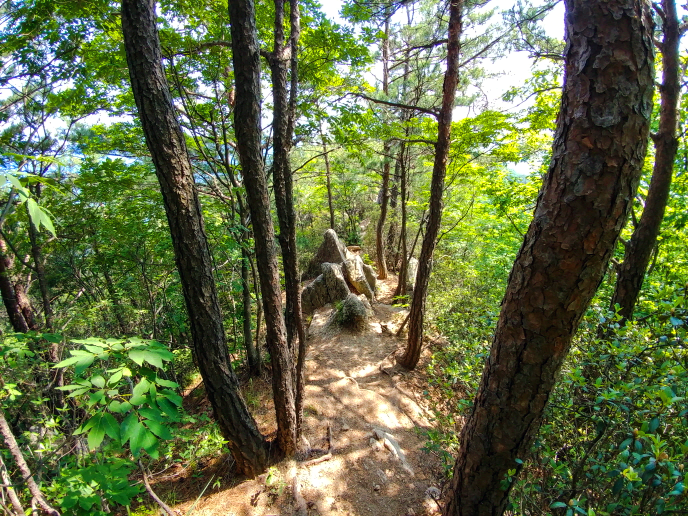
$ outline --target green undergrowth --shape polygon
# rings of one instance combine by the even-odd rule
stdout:
[[[639,322],[622,326],[615,314],[596,309],[589,310],[577,334],[551,397],[540,431],[529,456],[520,458],[522,468],[510,470],[501,487],[511,489],[509,515],[640,515],[685,514],[688,507],[687,483],[688,441],[688,350],[686,346],[686,289],[677,289],[667,298],[655,300],[653,311]],[[460,416],[468,416],[490,346],[496,314],[485,310],[485,315],[467,314],[450,308],[436,317],[437,328],[447,339],[446,344],[435,350],[429,369],[430,379],[428,393],[435,417],[435,428],[427,434],[427,449],[442,456],[448,476],[459,444]]]
[[[179,385],[170,379],[168,369],[175,356],[166,346],[156,341],[135,338],[121,339],[91,338],[66,342],[60,335],[43,333],[6,335],[0,343],[0,407],[9,422],[34,477],[50,502],[65,515],[105,515],[122,508],[141,507],[150,502],[141,485],[141,466],[148,471],[162,471],[180,465],[186,475],[196,476],[209,457],[215,457],[223,451],[224,441],[216,425],[207,414],[205,404],[191,397],[188,409],[184,407]],[[0,452],[12,478],[19,478],[9,451],[2,446]],[[55,347],[65,350],[64,360],[55,365],[47,359]],[[17,491],[25,506],[30,506],[31,497],[25,485],[17,485]],[[169,503],[174,503],[175,493],[162,493]]]

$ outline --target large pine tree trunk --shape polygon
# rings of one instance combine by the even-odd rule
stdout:
[[[678,115],[677,107],[680,91],[679,68],[679,45],[680,35],[679,24],[674,0],[663,0],[662,4],[664,16],[663,30],[664,36],[661,44],[663,76],[663,81],[660,90],[660,116],[658,132],[653,136],[656,150],[653,172],[642,216],[625,249],[624,259],[618,271],[617,281],[611,303],[612,310],[618,302],[620,308],[619,314],[626,319],[632,319],[634,310],[644,278],[660,229],[669,195],[678,141],[676,130]]]
[[[287,455],[295,454],[297,420],[295,403],[293,358],[288,348],[282,306],[277,259],[274,241],[274,229],[271,216],[267,184],[261,153],[260,76],[260,58],[255,17],[255,6],[253,0],[229,0],[234,71],[236,86],[235,109],[235,133],[253,227],[257,266],[260,280],[266,328],[266,340],[271,355],[273,391],[278,428],[277,437],[281,451]]]
[[[191,328],[194,354],[203,378],[205,388],[221,430],[233,454],[240,472],[253,477],[268,467],[268,445],[259,431],[240,394],[238,381],[232,369],[228,354],[209,250],[200,207],[184,137],[177,119],[162,64],[153,0],[122,0],[122,28],[132,88],[147,143],[161,188]]]
[[[425,234],[423,239],[410,310],[407,345],[404,355],[397,361],[405,368],[414,369],[420,357],[426,296],[428,287],[434,250],[441,223],[443,190],[450,143],[452,112],[454,105],[454,98],[458,82],[458,73],[463,0],[452,0],[450,4],[450,15],[448,37],[447,69],[444,80],[441,110],[438,119],[438,138],[435,147],[435,155],[431,185],[428,220]]]
[[[502,515],[510,492],[501,487],[508,469],[520,469],[516,460],[525,458],[538,428],[557,373],[565,357],[580,320],[600,282],[635,195],[644,158],[652,109],[653,77],[652,21],[643,0],[610,0],[603,2],[566,0],[566,35],[567,41],[565,82],[550,168],[540,192],[534,216],[511,272],[492,346],[472,412],[460,435],[461,445],[444,514],[465,516]]]

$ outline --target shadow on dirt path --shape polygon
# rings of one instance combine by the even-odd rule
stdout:
[[[258,478],[206,496],[197,502],[193,516],[230,515],[297,515],[293,493],[296,488],[306,502],[307,515],[404,516],[439,514],[438,506],[433,497],[438,494],[437,480],[441,470],[440,460],[422,450],[425,440],[423,431],[431,427],[421,394],[425,383],[422,363],[416,372],[407,372],[395,366],[394,353],[405,345],[405,341],[393,335],[406,316],[408,310],[377,302],[366,332],[351,333],[327,322],[335,308],[326,306],[315,313],[308,331],[309,350],[306,361],[306,397],[304,407],[304,434],[311,449],[322,451],[301,462],[287,461]],[[397,278],[391,278],[378,284],[378,299],[388,300]],[[191,501],[175,507],[187,515]],[[329,450],[325,460],[316,458]]]

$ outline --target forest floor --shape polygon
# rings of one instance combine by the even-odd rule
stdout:
[[[304,433],[312,453],[298,461],[284,461],[255,480],[242,480],[231,477],[231,457],[224,456],[199,466],[194,475],[172,470],[156,479],[157,487],[180,514],[187,516],[270,516],[298,514],[294,490],[302,497],[302,515],[404,516],[437,514],[441,467],[439,459],[423,450],[425,442],[424,430],[432,428],[423,392],[428,387],[424,371],[430,353],[426,350],[416,371],[408,372],[395,365],[394,354],[405,346],[405,340],[394,335],[406,316],[408,310],[390,305],[396,278],[378,282],[378,300],[366,331],[359,333],[349,332],[327,323],[334,308],[326,307],[315,312],[308,331],[307,382],[304,409]],[[262,380],[252,383],[246,396],[263,433],[272,435],[276,429],[269,382]]]

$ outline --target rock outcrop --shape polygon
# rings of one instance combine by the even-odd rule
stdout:
[[[311,314],[317,309],[329,303],[337,301],[344,300],[350,293],[349,289],[343,275],[341,265],[330,263],[324,263],[320,265],[322,273],[302,291],[301,297],[302,305],[302,312],[305,314]]]
[[[309,279],[317,277],[321,272],[321,264],[326,263],[341,264],[346,260],[348,252],[346,248],[337,236],[334,230],[329,229],[324,233],[323,242],[310,262],[302,279]]]
[[[337,322],[343,327],[359,331],[366,329],[368,321],[368,311],[364,302],[359,297],[352,293],[349,293],[337,311],[336,318]]]
[[[371,266],[365,264],[359,255],[347,249],[331,228],[324,233],[323,242],[310,262],[304,275],[304,279],[317,278],[302,291],[302,310],[304,314],[309,314],[328,303],[344,300],[350,292],[364,295],[370,303],[375,303],[376,274]]]
[[[359,255],[354,255],[345,260],[343,270],[346,280],[356,289],[357,293],[363,294],[372,303],[375,299],[374,286],[371,286],[368,281],[366,272],[364,269],[365,265]]]

